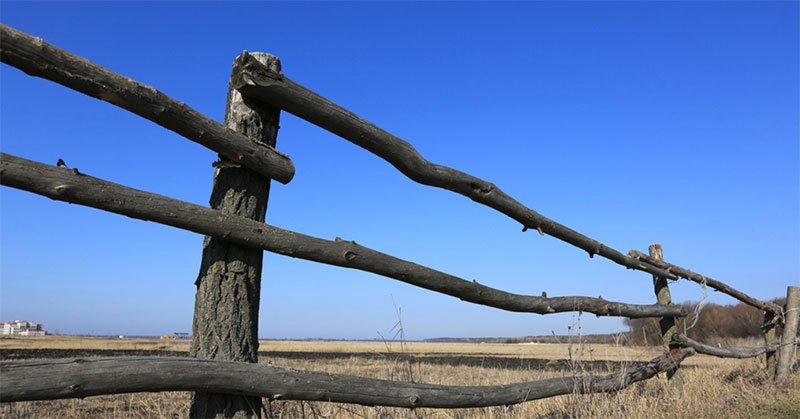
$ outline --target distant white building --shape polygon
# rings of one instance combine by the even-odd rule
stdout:
[[[47,332],[43,329],[43,325],[33,322],[21,320],[15,320],[15,321],[0,323],[2,327],[0,334],[5,335],[35,336],[44,336]]]

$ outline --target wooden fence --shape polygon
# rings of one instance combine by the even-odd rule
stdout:
[[[83,397],[105,394],[153,391],[196,391],[191,415],[260,416],[260,396],[276,400],[312,400],[406,407],[473,407],[507,405],[568,393],[616,391],[665,371],[676,378],[680,361],[696,352],[718,356],[749,357],[781,351],[777,363],[779,380],[791,370],[796,343],[799,288],[790,286],[787,310],[771,302],[758,300],[723,283],[661,260],[660,247],[652,246],[649,256],[637,251],[623,253],[544,216],[518,202],[490,182],[425,159],[409,144],[284,76],[275,57],[244,52],[234,61],[224,126],[160,92],[5,25],[0,25],[0,53],[2,62],[126,109],[221,154],[209,208],[111,183],[59,164],[47,165],[0,153],[0,183],[58,200],[93,207],[206,235],[193,327],[192,358],[125,357],[2,362],[0,366],[1,402]],[[257,364],[257,322],[262,250],[347,268],[363,270],[467,301],[508,311],[544,314],[574,311],[606,316],[660,317],[666,352],[649,362],[634,365],[621,372],[606,376],[569,377],[497,386],[469,387],[397,382],[303,371]],[[585,296],[552,297],[514,294],[470,281],[344,240],[329,241],[264,224],[270,178],[288,184],[295,171],[290,158],[274,149],[280,109],[319,126],[383,158],[415,182],[452,191],[519,221],[524,231],[532,229],[624,266],[653,275],[658,304],[632,304]],[[686,308],[671,304],[667,281],[682,278],[702,284],[764,311],[766,336],[776,336],[778,326],[784,327],[782,341],[768,339],[767,346],[743,351],[706,345],[674,332],[674,318],[690,315]],[[220,287],[228,286],[220,278],[228,278],[243,286],[244,297],[220,296]],[[255,203],[244,209],[225,200],[230,192]],[[233,306],[232,316],[207,309],[211,296],[217,306]],[[226,341],[218,339],[219,328],[227,329]],[[241,257],[235,260],[225,253],[232,250]]]

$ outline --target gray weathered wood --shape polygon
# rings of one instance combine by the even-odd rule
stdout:
[[[777,333],[778,325],[776,321],[777,317],[772,311],[766,311],[764,314],[764,324],[762,325],[762,329],[765,345],[768,347],[774,347],[778,345],[778,338]],[[777,351],[772,351],[766,353],[766,368],[769,376],[773,378],[775,377],[777,366]]]
[[[630,366],[620,373],[601,376],[576,377],[572,376],[495,386],[453,386],[392,381],[316,372],[306,372],[269,365],[170,357],[134,357],[34,360],[6,362],[0,363],[0,384],[3,390],[0,401],[7,402],[87,397],[96,395],[141,392],[176,391],[203,391],[265,397],[275,400],[301,400],[417,408],[425,407],[446,408],[463,408],[510,405],[565,394],[606,392],[619,390],[671,368],[695,352],[691,349],[680,349],[658,357],[648,362]]]
[[[786,381],[790,373],[795,362],[795,357],[797,352],[798,334],[798,325],[800,322],[800,286],[789,286],[787,290],[787,301],[786,306],[785,319],[779,352],[775,380],[780,383]]]
[[[698,353],[725,358],[749,358],[758,356],[767,353],[773,353],[777,350],[777,346],[767,346],[755,348],[740,348],[718,347],[699,342],[680,334],[674,334],[673,341],[679,346],[692,348]]]
[[[774,303],[757,299],[750,296],[720,281],[693,272],[689,270],[663,261],[657,260],[652,257],[640,252],[636,250],[631,250],[628,254],[632,257],[646,262],[669,272],[673,279],[682,278],[701,284],[706,284],[707,286],[724,293],[740,301],[764,311],[768,311],[777,315],[776,321],[782,319],[783,311],[781,307]]]
[[[204,240],[200,272],[196,282],[197,290],[194,313],[191,355],[201,359],[213,359],[256,363],[258,351],[258,326],[263,250],[208,236]],[[268,178],[220,157],[215,170],[210,206],[224,213],[264,222],[270,186]],[[258,144],[275,148],[279,123],[280,111],[270,107],[246,102],[238,91],[229,88],[226,104],[225,126],[244,135]],[[212,393],[198,392],[193,397],[190,416],[200,418],[238,418],[261,417],[261,398]],[[270,54],[252,53],[258,60],[280,73],[280,61]]]
[[[282,109],[323,128],[381,157],[415,182],[449,190],[467,197],[474,201],[492,208],[519,222],[524,226],[523,230],[532,229],[553,236],[588,252],[590,257],[599,255],[626,267],[673,279],[674,275],[645,262],[637,260],[548,218],[525,206],[499,189],[496,185],[463,172],[428,161],[410,144],[314,92],[294,82],[281,74],[276,74],[247,55],[241,55],[237,65],[241,71],[231,82],[245,96]]]
[[[581,311],[603,316],[646,317],[687,316],[688,310],[680,306],[638,305],[613,302],[598,298],[577,296],[559,297],[532,296],[509,293],[378,252],[350,241],[341,240],[329,241],[289,231],[212,209],[108,182],[64,168],[41,164],[0,152],[0,184],[33,192],[57,200],[84,205],[148,221],[153,221],[288,256],[375,273],[423,288],[452,296],[474,303],[511,311],[544,314],[560,312]]]
[[[109,70],[97,64],[68,52],[8,26],[0,24],[0,59],[5,63],[16,67],[30,75],[45,78],[87,95],[113,104],[158,124],[248,167],[257,172],[283,183],[288,183],[294,175],[294,167],[289,157],[264,144],[255,144],[242,135],[201,114],[190,107],[167,96],[156,89]]]
[[[659,322],[663,345],[665,352],[669,352],[671,348],[672,339],[676,332],[676,323],[674,317],[662,317]],[[653,277],[654,290],[657,298],[658,305],[668,306],[672,305],[671,295],[666,278],[655,275]],[[673,395],[680,395],[682,391],[684,382],[683,376],[677,364],[675,369],[668,370],[667,375]],[[660,244],[653,244],[649,246],[650,257],[655,260],[659,261],[663,261],[663,250]]]

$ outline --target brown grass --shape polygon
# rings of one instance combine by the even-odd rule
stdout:
[[[720,359],[697,355],[685,363],[694,367],[684,369],[686,383],[683,396],[675,398],[669,396],[667,380],[661,376],[614,394],[569,395],[525,403],[517,406],[459,410],[425,409],[412,410],[316,402],[265,402],[265,406],[276,417],[374,418],[405,417],[455,418],[612,417],[639,418],[781,418],[800,417],[800,378],[796,372],[786,385],[777,387],[765,376],[763,359],[737,360]],[[297,368],[404,381],[410,377],[419,382],[464,385],[492,385],[583,373],[578,361],[571,370],[556,372],[436,365],[420,363],[410,365],[387,359],[354,358],[350,360],[307,360],[275,358],[269,362]],[[65,400],[3,404],[0,408],[1,417],[37,417],[80,418],[84,417],[159,418],[186,417],[190,400],[190,393],[157,393],[94,397],[83,400]],[[651,348],[630,348],[600,345],[501,345],[434,343],[408,343],[405,352],[422,353],[454,353],[479,357],[483,355],[553,359],[634,361],[653,358],[658,352]],[[83,349],[148,349],[168,345],[176,350],[186,350],[185,342],[48,337],[49,341],[35,339],[0,339],[0,348],[55,347],[67,349],[70,344]],[[261,349],[270,351],[399,352],[399,344],[389,348],[380,342],[309,342],[263,341]],[[619,364],[609,364],[610,371],[619,368]]]
[[[155,350],[188,351],[190,346],[190,340],[168,340],[141,338],[121,339],[69,336],[51,335],[40,337],[8,336],[0,336],[0,349],[85,349],[108,350]]]

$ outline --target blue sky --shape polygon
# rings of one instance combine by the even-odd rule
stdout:
[[[724,281],[761,299],[779,296],[800,278],[800,195],[798,2],[538,3],[20,3],[0,2],[0,21],[156,88],[221,121],[231,61],[243,50],[270,52],[282,58],[284,74],[414,144],[427,159],[485,178],[541,213],[624,252],[661,242],[667,260]],[[269,224],[328,239],[339,237],[501,289],[527,294],[588,295],[635,303],[655,303],[650,275],[628,270],[549,237],[540,237],[500,214],[447,191],[414,184],[386,163],[352,144],[288,114],[283,114],[277,147],[291,156],[298,171],[290,185],[273,185],[267,216]],[[153,335],[190,330],[202,236],[66,203],[3,187],[0,191],[0,320],[21,318],[43,322],[51,332]],[[93,176],[207,206],[215,153],[128,112],[2,64],[0,68],[0,150],[53,165],[59,158]],[[568,332],[566,327],[579,320],[583,334],[623,331],[621,319],[508,313],[471,304],[374,275],[265,253],[260,336],[275,338],[377,338],[390,332],[400,307],[407,337],[414,339],[442,336],[511,336]],[[700,300],[704,291],[694,283],[673,283],[673,300]],[[732,304],[734,300],[710,292],[709,301]]]

